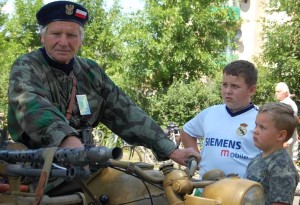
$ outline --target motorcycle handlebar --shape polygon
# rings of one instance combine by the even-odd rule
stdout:
[[[110,165],[121,168],[127,170],[129,169],[138,175],[146,181],[153,183],[159,184],[163,184],[163,182],[165,178],[165,172],[163,176],[161,177],[148,175],[144,170],[139,167],[134,163],[126,161],[123,161],[109,160]],[[190,179],[191,180],[189,180],[193,188],[203,188],[208,185],[217,182],[214,180],[203,180],[199,181],[195,180],[194,181]],[[179,170],[175,169],[174,170],[183,172],[183,170]],[[166,169],[172,170],[172,167],[171,169],[167,168]]]

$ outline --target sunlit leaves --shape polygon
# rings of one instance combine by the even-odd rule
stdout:
[[[273,6],[276,5],[276,9],[270,11],[271,13],[281,11],[281,17],[284,16],[283,20],[278,22],[277,21],[269,22],[265,25],[265,34],[266,40],[264,46],[264,50],[262,58],[263,64],[269,71],[269,80],[273,81],[274,87],[276,82],[284,81],[290,86],[291,93],[295,94],[295,99],[297,103],[300,99],[300,80],[300,33],[300,5],[299,1],[289,0],[276,0],[271,2]],[[287,15],[282,15],[284,12]]]

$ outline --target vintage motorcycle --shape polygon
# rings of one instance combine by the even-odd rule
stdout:
[[[187,164],[187,169],[183,170],[174,168],[172,163],[165,163],[155,170],[152,165],[144,163],[136,163],[120,160],[123,151],[118,147],[112,148],[98,146],[86,148],[62,148],[54,147],[29,150],[21,144],[13,143],[0,150],[0,205],[36,205],[40,204],[71,205],[119,205],[123,204],[130,205],[203,205],[257,205],[264,204],[263,187],[258,183],[233,176],[225,176],[220,170],[213,170],[207,173],[202,180],[196,180],[192,178],[197,166],[195,159],[191,158]],[[200,196],[196,196],[193,193],[196,188],[200,188],[202,192]]]

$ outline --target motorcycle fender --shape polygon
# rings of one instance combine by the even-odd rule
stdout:
[[[187,195],[185,196],[184,205],[201,205],[199,204],[204,205],[216,205],[218,204],[215,200],[201,197],[191,195]]]

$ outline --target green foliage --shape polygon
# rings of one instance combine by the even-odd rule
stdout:
[[[93,129],[94,141],[95,139],[96,144],[100,145],[101,146],[105,146],[110,148],[118,146],[119,147],[121,147],[123,145],[123,141],[115,134],[110,130],[106,127],[104,125],[100,124],[100,125]]]
[[[19,55],[25,53],[34,49],[41,45],[40,39],[37,33],[39,31],[35,15],[39,8],[43,5],[42,0],[15,0],[14,2],[15,8],[15,12],[11,19],[5,24],[5,29],[4,31],[8,42],[16,46],[14,52],[15,55]]]
[[[114,74],[114,66],[115,68],[119,61],[119,48],[121,43],[116,36],[115,33],[118,28],[120,20],[120,14],[121,10],[117,2],[109,11],[105,10],[103,0],[82,0],[78,2],[86,6],[86,7],[89,12],[90,19],[88,23],[85,28],[85,32],[86,36],[83,46],[79,55],[93,59],[109,74]]]
[[[256,93],[253,97],[252,101],[258,106],[260,106],[268,102],[272,102],[276,100],[275,97],[275,85],[274,81],[270,79],[270,75],[272,75],[270,72],[270,70],[259,63],[259,60],[256,61],[258,61],[258,65],[257,66],[259,71],[258,76],[257,88]]]
[[[176,1],[172,3],[168,1],[146,1],[146,7],[144,11],[128,16],[127,22],[124,25],[120,35],[124,43],[124,53],[122,57],[122,70],[125,78],[146,95],[153,95],[156,91],[165,90],[177,80],[182,80],[193,81],[204,75],[209,76],[214,76],[220,69],[226,61],[223,54],[226,47],[231,46],[231,42],[239,25],[233,10],[229,7],[222,6],[225,1],[214,1],[214,4],[196,1]]]
[[[1,65],[0,70],[1,73],[0,80],[3,86],[0,87],[0,113],[5,113],[6,111],[7,100],[6,96],[7,90],[7,86],[4,86],[8,84],[8,75],[7,62],[6,63],[7,57],[8,56],[0,54],[0,61]],[[6,42],[5,33],[1,32],[0,33],[0,50],[4,52],[9,46],[8,45]],[[7,21],[8,17],[8,15],[1,12],[0,14],[0,28],[3,28],[4,23]],[[3,5],[4,7],[5,2],[0,2],[0,11],[2,11]]]
[[[202,110],[214,104],[222,103],[222,100],[220,96],[220,80],[216,80],[210,81],[207,79],[201,79],[202,81],[197,80],[189,83],[180,82],[176,82],[171,85],[166,94],[151,97],[150,102],[151,107],[149,111],[152,116],[155,116],[157,121],[162,125],[167,125],[170,120],[181,126],[186,122],[192,118]]]
[[[7,109],[7,95],[8,81],[10,68],[17,56],[32,50],[39,46],[40,44],[39,38],[37,34],[37,26],[36,21],[35,14],[42,4],[42,0],[38,0],[34,1],[30,0],[15,0],[15,12],[9,20],[8,16],[1,13],[0,24],[2,28],[0,35],[0,43],[1,53],[0,58],[1,68],[1,74],[2,74],[0,78],[2,85],[0,88],[0,112],[6,113]]]
[[[274,88],[276,83],[281,81],[287,83],[290,88],[291,93],[295,94],[295,100],[299,107],[300,97],[300,51],[300,32],[299,34],[300,26],[300,6],[299,1],[289,0],[276,0],[269,2],[278,9],[270,11],[271,13],[279,11],[285,11],[288,16],[287,17],[286,22],[281,22],[267,21],[264,29],[266,37],[269,40],[265,42],[263,55],[262,60],[265,69],[268,69],[268,72],[266,76],[270,82],[273,82],[273,94],[274,92]]]
[[[86,38],[79,55],[95,60],[117,84],[129,94],[133,100],[163,126],[172,121],[181,126],[203,109],[217,103],[221,103],[220,88],[221,70],[228,60],[224,52],[227,48],[235,49],[235,34],[240,25],[238,12],[232,7],[224,6],[227,0],[145,0],[145,10],[131,13],[125,13],[120,9],[119,0],[115,0],[113,6],[109,9],[105,9],[105,0],[78,0],[78,2],[86,6],[90,15],[90,20],[85,29]],[[286,23],[266,22],[264,33],[266,37],[263,54],[256,60],[259,70],[257,92],[252,101],[259,106],[274,99],[274,90],[276,82],[283,81],[289,85],[292,93],[296,94],[296,101],[300,99],[300,63],[299,59],[300,29],[300,5],[298,1],[288,0],[276,0],[270,1],[280,11],[286,11],[290,18]],[[43,4],[42,0],[15,0],[15,11],[10,18],[4,13],[0,14],[0,51],[1,74],[0,79],[2,83],[0,90],[0,112],[6,113],[7,105],[7,91],[9,71],[13,62],[18,56],[41,46],[35,15],[38,10]],[[102,125],[98,128],[104,131],[108,137],[112,133]],[[4,3],[0,3],[1,8]]]

